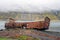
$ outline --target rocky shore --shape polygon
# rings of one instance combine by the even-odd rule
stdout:
[[[55,32],[43,31],[36,30],[28,29],[10,29],[8,30],[4,30],[2,31],[1,29],[0,33],[0,37],[1,37],[14,38],[16,40],[18,40],[16,39],[22,35],[30,36],[34,38],[38,38],[42,40],[60,40],[60,33]]]

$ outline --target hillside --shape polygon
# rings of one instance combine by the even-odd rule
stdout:
[[[51,14],[46,13],[42,15],[45,17],[46,17],[46,16],[50,18],[52,20],[59,20],[59,18],[53,14],[49,13]]]
[[[59,20],[60,18],[60,14],[56,15],[54,13],[50,12],[38,13],[32,13],[24,12],[26,13],[18,12],[7,12],[3,13],[5,12],[0,12],[0,20],[7,20],[9,17],[14,18],[18,20],[40,20],[47,16],[48,17],[52,20]]]

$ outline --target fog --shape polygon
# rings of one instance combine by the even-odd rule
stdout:
[[[60,5],[60,0],[0,0],[0,11],[23,11],[34,12],[38,12],[48,10],[60,10],[60,6],[59,3]]]

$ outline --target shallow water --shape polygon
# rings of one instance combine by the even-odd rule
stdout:
[[[48,30],[46,31],[55,31],[60,32],[60,22],[50,22],[50,26]],[[4,25],[5,27],[5,22],[7,21],[0,21],[0,29],[5,29],[5,28]]]
[[[49,31],[60,32],[60,21],[58,22],[50,22],[50,25],[48,30],[46,31]]]

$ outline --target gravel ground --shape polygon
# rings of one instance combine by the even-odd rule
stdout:
[[[22,35],[32,36],[34,38],[40,38],[42,40],[60,40],[60,33],[55,32],[43,31],[36,30],[32,30],[26,29],[28,30],[24,29],[8,29],[10,30],[6,30],[0,31],[0,37],[7,37],[14,38],[18,37]]]

